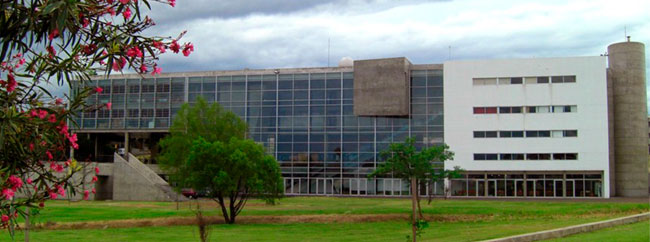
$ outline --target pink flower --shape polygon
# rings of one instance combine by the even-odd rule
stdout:
[[[100,93],[103,92],[103,88],[101,87],[96,87],[95,90],[96,93]]]
[[[112,106],[112,104],[113,103],[110,102],[106,103],[106,106],[108,110],[110,110]]]
[[[33,110],[30,111],[30,115],[33,117],[37,117],[38,116],[38,112],[37,111],[33,109]]]
[[[9,216],[5,215],[4,213],[1,217],[1,220],[3,223],[8,221],[9,220]]]
[[[27,184],[31,185],[33,182],[31,179],[32,178],[27,178],[26,181]]]
[[[82,21],[82,27],[85,28],[89,26],[90,22],[88,18],[84,18],[83,16],[84,15],[80,13],[81,23]]]
[[[96,174],[99,174],[100,170],[98,167],[94,167],[96,168],[94,169]]]
[[[153,44],[154,47],[158,49],[161,53],[165,53],[166,51],[166,47],[163,43],[158,41],[154,41]]]
[[[140,72],[141,73],[147,73],[148,71],[148,69],[146,65],[142,64],[142,66],[141,64],[139,68]]]
[[[128,20],[130,17],[132,13],[131,12],[130,8],[125,8],[127,9],[123,11],[122,14],[125,20]]]
[[[56,121],[56,118],[55,114],[50,114],[48,120],[50,123],[56,123],[57,119]]]
[[[190,55],[190,53],[194,51],[194,48],[192,43],[187,43],[183,49],[183,51],[182,51],[184,56],[186,56],[186,57]]]
[[[29,150],[32,151],[34,150],[34,145],[35,144],[31,143],[29,145]]]
[[[89,196],[89,191],[88,190],[84,190],[84,193],[83,200],[88,200]]]
[[[49,33],[48,38],[51,42],[56,36],[57,38],[59,35],[59,30],[56,28],[54,29]]]
[[[63,187],[59,185],[56,185],[57,191],[58,194],[63,197],[64,195],[65,197],[65,191]]]
[[[53,160],[53,156],[49,150],[45,152],[47,153],[46,154],[48,158],[48,160]]]
[[[19,178],[14,175],[11,175],[8,179],[8,181],[14,191],[15,190],[21,188],[23,185],[23,181]]]
[[[70,159],[69,159],[65,161],[64,164],[66,167],[70,165],[71,161]]]
[[[2,194],[5,198],[7,200],[11,200],[14,196],[14,190],[6,188],[2,190]]]
[[[115,16],[116,14],[116,13],[113,7],[107,7],[106,11],[112,16]],[[109,25],[111,25],[110,22]]]
[[[68,138],[69,142],[74,144],[75,143],[78,141],[77,134],[75,133],[73,134],[68,136]]]
[[[45,110],[41,110],[43,109],[39,110],[38,117],[41,119],[43,119],[47,117],[48,112]]]
[[[173,7],[175,7],[176,1],[177,0],[168,0],[169,4]]]
[[[91,183],[93,183],[97,182],[98,179],[97,176],[93,176],[92,181],[91,179]]]
[[[54,49],[51,45],[46,48],[46,49],[50,55],[50,57],[52,57],[56,56],[57,53],[55,49]]]
[[[123,4],[125,4],[129,3],[130,0],[121,0],[119,1]]]
[[[172,42],[169,47],[174,53],[178,53],[180,49],[180,45],[178,44],[176,40],[172,40]]]
[[[44,202],[40,202],[39,205],[39,207],[43,208],[45,206]]]
[[[162,68],[155,66],[154,65],[154,69],[151,73],[152,77],[153,76],[156,74],[160,74],[162,70]]]
[[[57,105],[61,105],[63,102],[64,101],[60,98],[56,98],[55,100],[55,104]]]
[[[49,193],[50,199],[57,199],[58,195],[56,192],[50,191]]]
[[[17,86],[17,82],[16,82],[14,77],[13,74],[9,73],[8,75],[7,73],[7,88],[6,88],[8,93],[10,93],[14,91],[16,86]]]
[[[144,55],[138,47],[133,47],[129,49],[128,49],[126,53],[128,57],[141,57]]]
[[[96,194],[96,189],[94,188],[90,191],[94,194]]]
[[[124,57],[120,57],[120,60],[114,60],[113,65],[112,67],[114,71],[119,71],[123,69],[126,64],[126,59]]]
[[[58,172],[63,172],[64,168],[63,166],[54,162],[51,162],[50,164],[50,168],[55,171]]]

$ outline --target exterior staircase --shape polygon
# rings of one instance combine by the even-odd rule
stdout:
[[[129,153],[126,159],[116,153],[114,154],[113,183],[113,200],[130,201],[187,201],[186,197],[174,191],[170,185],[151,169],[136,158],[136,157]]]

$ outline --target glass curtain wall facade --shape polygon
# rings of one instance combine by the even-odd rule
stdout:
[[[390,177],[371,179],[366,178],[382,161],[379,152],[394,142],[403,142],[409,137],[414,137],[419,148],[443,143],[443,78],[441,69],[411,70],[411,117],[360,117],[353,114],[353,72],[297,73],[262,75],[225,75],[186,77],[94,80],[88,85],[102,87],[104,92],[90,96],[88,102],[92,104],[113,103],[112,109],[86,112],[75,119],[82,130],[166,130],[182,104],[186,101],[193,103],[199,95],[209,102],[216,102],[238,115],[248,123],[251,138],[265,147],[267,152],[275,156],[282,170],[287,194],[393,195],[409,195],[408,184]],[[424,189],[423,193],[443,194],[443,182],[437,182],[429,189]]]
[[[450,185],[451,196],[486,197],[602,197],[602,174],[597,172],[578,172],[554,173],[532,172],[528,173],[498,172],[475,173],[470,172],[459,177],[451,180]]]

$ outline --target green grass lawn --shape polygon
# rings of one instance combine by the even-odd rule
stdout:
[[[423,210],[425,214],[466,215],[491,215],[497,217],[522,217],[527,216],[534,217],[559,216],[589,216],[593,214],[612,214],[637,213],[649,210],[649,205],[645,203],[619,203],[596,201],[578,201],[574,202],[560,201],[499,201],[477,200],[434,200],[430,205],[422,200]],[[196,202],[181,202],[178,211],[174,202],[129,202],[95,201],[68,202],[64,201],[48,201],[36,219],[37,222],[68,222],[148,218],[179,216],[194,216],[188,206],[195,206]],[[250,201],[244,209],[240,216],[253,215],[304,215],[327,214],[390,214],[399,213],[408,214],[410,210],[410,200],[406,199],[382,198],[344,198],[322,197],[293,197],[282,199],[278,205],[267,205],[263,201],[255,200]],[[205,200],[200,203],[207,215],[219,215],[220,211],[214,201]]]
[[[211,226],[211,241],[404,241],[405,236],[410,233],[410,226],[405,222],[399,222],[338,223],[259,224],[235,225],[217,225]],[[426,229],[421,241],[471,241],[495,238],[595,221],[598,219],[588,219],[580,218],[568,220],[548,220],[538,219],[507,221],[432,223],[430,227]],[[113,229],[71,230],[50,230],[32,231],[30,238],[34,241],[62,242],[67,241],[91,241],[95,242],[114,241],[198,241],[198,233],[196,227],[190,226],[174,226],[172,227],[156,227]],[[17,241],[22,241],[24,237],[19,233],[16,237]],[[0,237],[9,241],[8,236]]]
[[[650,220],[641,222],[599,230],[589,233],[578,234],[559,239],[551,240],[546,240],[549,241],[565,242],[598,241],[606,241],[629,242],[633,242],[650,241]]]
[[[618,203],[599,200],[563,201],[505,201],[483,200],[436,200],[429,205],[423,200],[423,209],[426,214],[454,216],[463,217],[477,215],[477,219],[459,222],[431,222],[430,227],[426,229],[421,241],[471,241],[489,239],[603,220],[633,213],[647,212],[650,206],[646,203]],[[410,233],[410,227],[406,221],[382,221],[384,222],[338,223],[239,224],[233,225],[211,225],[212,241],[404,241],[405,236]],[[35,220],[40,223],[53,222],[59,223],[184,216],[194,216],[189,206],[195,206],[196,202],[181,203],[177,211],[175,202],[129,202],[95,201],[69,202],[65,201],[48,201]],[[283,199],[278,205],[268,205],[258,200],[250,201],[240,216],[259,215],[314,215],[337,214],[343,217],[348,214],[408,214],[410,210],[410,199],[380,198],[292,197]],[[198,241],[197,228],[192,226],[59,230],[38,230],[29,232],[32,241],[130,241]],[[208,215],[219,215],[215,202],[202,200],[201,205]],[[0,241],[12,241],[6,232],[0,232]],[[23,241],[23,235],[19,232],[16,236],[16,240]]]

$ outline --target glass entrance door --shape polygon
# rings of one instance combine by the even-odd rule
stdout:
[[[515,196],[518,197],[523,197],[525,195],[524,190],[524,180],[520,179],[516,179],[515,182],[515,191],[516,189]]]
[[[478,180],[477,182],[477,186],[476,190],[478,191],[477,196],[483,197],[486,196],[485,191],[485,187],[486,181],[484,180]]]
[[[497,184],[496,180],[488,180],[488,189],[487,194],[489,197],[493,197],[496,196],[497,192]]]
[[[563,181],[561,180],[556,180],[558,179],[554,180],[555,186],[555,191],[554,196],[557,197],[563,197]]]

